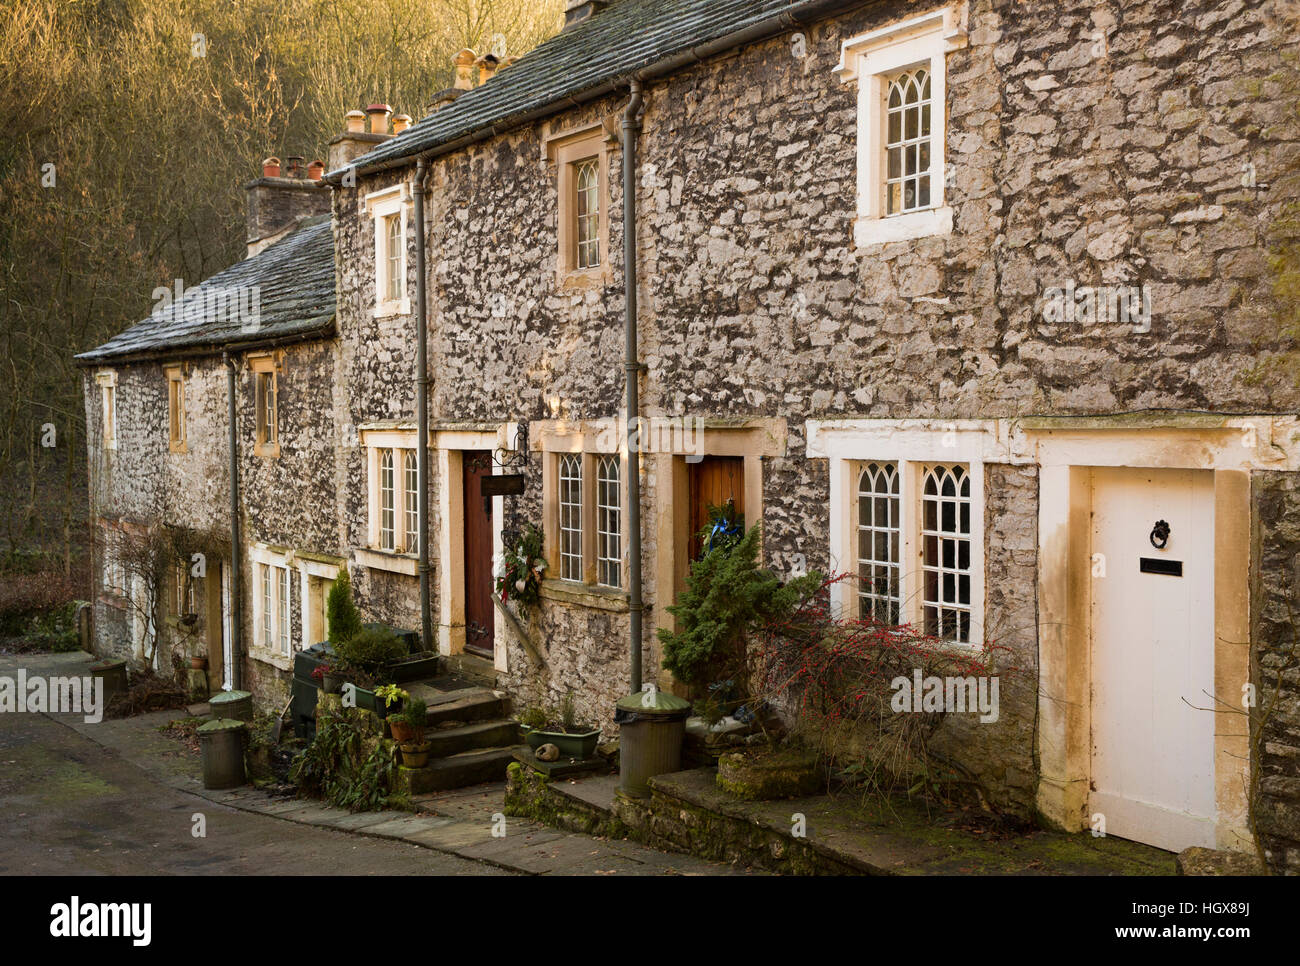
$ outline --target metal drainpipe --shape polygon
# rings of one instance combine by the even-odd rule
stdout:
[[[413,191],[415,208],[417,333],[416,376],[417,407],[418,559],[422,646],[427,650],[436,650],[432,636],[428,535],[428,449],[429,445],[426,286],[425,220],[424,205],[427,161],[422,158],[417,161]]]
[[[639,114],[642,104],[642,84],[637,78],[630,81],[630,98],[622,118],[623,188],[623,232],[625,299],[625,360],[628,458],[630,623],[630,693],[639,693],[642,688],[643,604],[642,597],[639,414],[638,380],[641,368],[638,355],[637,252],[636,232],[637,216],[636,196],[637,136],[642,127]]]
[[[240,525],[239,477],[236,391],[237,387],[235,363],[229,351],[223,351],[223,359],[227,368],[229,443],[230,513],[231,544],[230,583],[230,608],[231,688],[238,691],[242,685],[241,642],[240,548],[241,544]]]

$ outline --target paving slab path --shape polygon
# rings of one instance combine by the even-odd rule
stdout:
[[[22,713],[0,714],[0,805],[10,820],[0,832],[0,873],[63,873],[468,874],[694,875],[745,874],[748,870],[656,850],[636,844],[558,831],[502,814],[504,782],[421,797],[417,812],[352,813],[314,801],[278,798],[249,786],[221,792],[202,788],[198,755],[160,728],[187,713],[179,709],[93,723],[76,714]],[[0,655],[0,676],[14,676],[21,667],[30,675],[84,675],[94,659],[76,654]],[[208,836],[197,840],[191,833],[194,813],[205,814]]]

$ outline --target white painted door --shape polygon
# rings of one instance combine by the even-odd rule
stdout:
[[[1215,845],[1214,717],[1213,708],[1214,662],[1214,504],[1212,471],[1097,469],[1093,474],[1091,723],[1092,739],[1090,815],[1104,815],[1106,833],[1172,850]],[[1168,523],[1169,533],[1164,550],[1152,545],[1151,534],[1158,521]]]

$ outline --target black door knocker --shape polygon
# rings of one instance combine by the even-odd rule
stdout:
[[[1149,536],[1150,543],[1157,549],[1164,549],[1167,545],[1170,534],[1170,526],[1165,520],[1158,520],[1154,526]]]

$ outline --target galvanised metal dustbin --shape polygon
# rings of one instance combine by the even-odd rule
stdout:
[[[680,770],[686,719],[692,710],[689,702],[677,696],[656,690],[645,690],[621,699],[616,705],[615,720],[620,726],[619,754],[620,764],[620,791],[631,797],[644,798],[649,796],[648,778]]]
[[[200,740],[203,781],[204,787],[210,789],[226,789],[240,786],[246,783],[244,760],[247,726],[243,721],[225,718],[220,718],[205,723],[196,730]]]
[[[250,692],[238,690],[220,692],[212,696],[209,701],[210,713],[217,719],[225,718],[238,719],[249,722],[253,720],[252,696]]]

